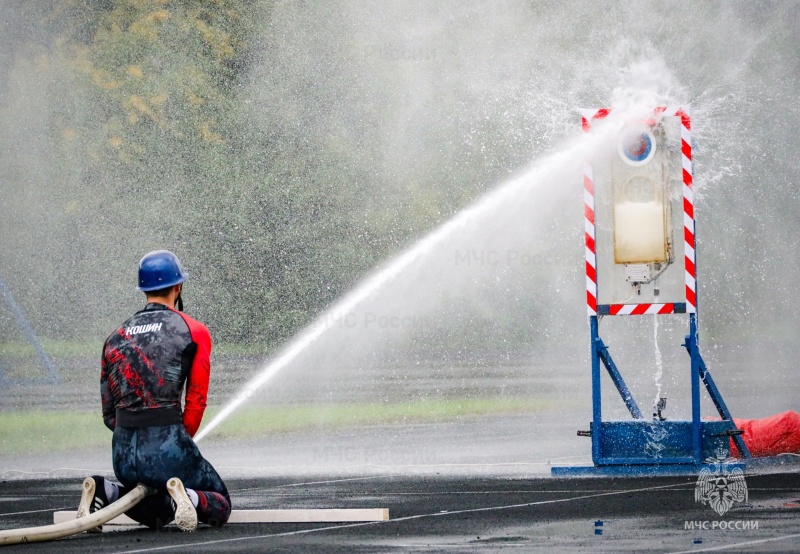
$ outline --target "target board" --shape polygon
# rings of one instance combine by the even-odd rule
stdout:
[[[696,308],[695,233],[690,114],[687,106],[655,108],[651,117],[641,120],[615,121],[610,109],[582,110],[582,128],[587,133],[604,124],[613,125],[614,146],[587,163],[584,175],[587,310],[589,315],[632,315],[678,313],[694,313]]]

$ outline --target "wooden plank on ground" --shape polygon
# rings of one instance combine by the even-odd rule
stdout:
[[[353,509],[334,508],[330,509],[280,509],[258,510],[233,510],[227,524],[254,523],[323,523],[389,521],[389,510],[385,508],[375,508]],[[76,515],[76,511],[56,511],[54,515],[54,523],[59,523],[74,520]],[[115,525],[140,525],[123,514],[105,524]]]

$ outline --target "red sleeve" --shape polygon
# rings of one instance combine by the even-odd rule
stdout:
[[[111,391],[111,387],[109,381],[109,377],[106,358],[106,354],[107,342],[103,348],[103,354],[101,358],[101,373],[100,377],[101,393],[101,402],[103,419],[106,427],[113,431],[116,426],[116,422],[115,418],[116,412],[116,406]]]
[[[194,436],[200,425],[206,406],[208,389],[210,377],[210,356],[212,345],[210,334],[205,325],[181,313],[190,329],[192,340],[197,346],[197,350],[187,380],[183,418],[184,425],[190,436]]]

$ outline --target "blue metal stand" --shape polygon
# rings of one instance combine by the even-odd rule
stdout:
[[[593,467],[552,467],[552,476],[604,475],[678,475],[697,474],[706,460],[729,456],[729,442],[732,437],[742,458],[751,458],[750,453],[736,428],[730,413],[699,352],[696,315],[692,313],[689,317],[690,331],[683,344],[691,357],[691,373],[692,419],[688,421],[645,420],[599,333],[598,316],[590,316],[592,363],[592,389],[593,411],[591,430]],[[604,366],[634,421],[621,421],[603,422],[602,417],[600,363]],[[701,421],[700,408],[700,384],[701,380],[722,418],[718,421]],[[741,468],[744,464],[730,464]]]
[[[14,299],[10,291],[2,279],[0,277],[0,291],[9,307],[14,314],[22,330],[36,351],[48,373],[50,382],[58,382],[59,378],[56,370],[54,366],[44,350],[30,325],[24,315],[20,307]],[[8,386],[9,381],[0,369],[0,386]]]

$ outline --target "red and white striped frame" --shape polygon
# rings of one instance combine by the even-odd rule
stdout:
[[[668,107],[662,106],[653,110],[656,116],[675,116],[680,118],[683,186],[685,273],[685,309],[678,310],[675,304],[611,304],[603,311],[609,315],[628,315],[661,314],[680,312],[695,313],[697,308],[696,285],[694,202],[692,176],[692,153],[690,136],[691,126],[689,106]],[[595,237],[594,188],[592,165],[586,163],[584,173],[585,229],[587,308],[589,316],[598,315],[597,288],[597,263]],[[612,112],[608,107],[594,110],[581,110],[581,122],[584,132],[590,132],[593,121],[607,117]]]

